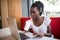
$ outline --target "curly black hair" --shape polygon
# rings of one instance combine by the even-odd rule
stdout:
[[[33,7],[37,7],[38,11],[39,9],[40,14],[38,15],[41,15],[44,10],[44,6],[42,2],[38,1],[37,1],[31,5],[31,9]]]

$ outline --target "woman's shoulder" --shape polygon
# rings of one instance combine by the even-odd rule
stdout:
[[[49,25],[51,23],[51,19],[49,17],[44,15],[44,21],[46,25]]]
[[[51,20],[50,17],[43,15],[41,16],[43,16],[45,20]]]

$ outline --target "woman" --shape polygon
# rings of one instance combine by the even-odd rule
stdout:
[[[50,22],[51,22],[50,18],[49,18],[46,16],[42,16],[42,12],[44,11],[44,6],[42,2],[38,1],[34,2],[36,3],[33,3],[30,9],[31,16],[32,18],[30,20],[26,21],[25,27],[24,30],[27,31],[31,29],[34,31],[34,34],[44,37],[42,36],[45,36],[51,37],[51,29]]]

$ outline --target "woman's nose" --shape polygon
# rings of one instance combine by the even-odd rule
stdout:
[[[31,13],[32,16],[34,16],[34,13]]]

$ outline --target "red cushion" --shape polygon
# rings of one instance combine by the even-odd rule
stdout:
[[[51,28],[52,34],[53,34],[55,38],[60,38],[60,18],[51,18],[52,22],[51,20]],[[26,18],[21,18],[21,22],[22,26],[21,24],[21,30],[24,31],[25,22],[31,18],[29,17],[24,17]]]
[[[52,22],[51,20],[51,26],[52,34],[53,34],[55,38],[60,38],[60,18],[58,18],[54,17],[56,18],[51,18]]]

